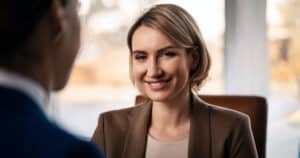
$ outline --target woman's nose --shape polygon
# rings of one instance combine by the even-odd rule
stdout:
[[[147,75],[148,77],[157,78],[162,76],[163,74],[163,70],[162,70],[160,65],[158,61],[156,59],[153,59],[149,60],[149,61],[147,65]]]

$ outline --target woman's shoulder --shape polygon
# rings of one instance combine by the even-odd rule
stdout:
[[[136,106],[120,109],[108,111],[100,114],[99,117],[99,122],[102,121],[112,123],[122,123],[120,124],[126,123],[129,119],[140,111],[144,109],[147,105],[143,106],[145,105],[141,106]]]
[[[123,117],[127,116],[141,108],[142,107],[134,106],[133,107],[129,107],[125,108],[112,110],[105,112],[104,112],[100,114],[99,115],[103,117]]]
[[[207,109],[207,112],[210,112],[212,116],[213,117],[218,118],[224,120],[232,121],[237,120],[245,120],[249,119],[249,116],[246,114],[236,110],[228,108],[223,107],[218,105],[212,104],[209,103],[205,101],[198,97],[194,97],[195,99],[194,103],[200,105],[200,107]]]
[[[208,106],[211,110],[212,115],[216,116],[214,117],[219,117],[223,119],[232,120],[245,120],[249,119],[249,116],[246,114],[236,110],[228,108],[222,107],[218,105],[208,104]]]
[[[206,106],[208,116],[209,116],[207,121],[209,121],[212,128],[216,136],[217,135],[224,135],[225,139],[227,135],[231,133],[237,133],[240,131],[250,130],[250,119],[248,115],[238,111],[232,109],[226,108],[220,106],[207,103],[204,102],[205,108]]]
[[[210,105],[212,104],[208,105],[210,107],[211,115],[212,126],[218,131],[223,131],[224,133],[228,133],[225,131],[232,132],[232,131],[249,130],[250,128],[250,119],[248,115],[244,113],[231,109],[222,107],[217,105]]]
[[[115,131],[119,131],[119,133],[126,133],[126,132],[132,123],[132,122],[136,121],[136,117],[139,116],[140,116],[141,111],[143,114],[143,111],[147,111],[149,108],[146,107],[149,105],[145,105],[141,106],[133,106],[133,107],[116,110],[109,111],[104,113],[100,114],[98,122],[98,126],[99,126],[106,129],[106,131],[111,131],[111,132]]]
[[[200,99],[198,100],[198,104],[206,109],[210,116],[212,123],[220,127],[228,128],[231,127],[238,125],[244,124],[246,125],[250,123],[250,119],[248,115],[239,111],[232,109],[226,108],[221,106],[208,103]]]

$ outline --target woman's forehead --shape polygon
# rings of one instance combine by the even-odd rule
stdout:
[[[172,47],[176,47],[176,44],[169,38],[167,36],[157,29],[146,26],[140,26],[134,33],[132,39],[132,49],[133,51],[141,49],[141,50],[154,49],[159,49],[172,46]]]

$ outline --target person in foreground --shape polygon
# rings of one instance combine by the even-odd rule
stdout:
[[[195,21],[190,14],[180,7],[172,4],[160,4],[154,6],[147,11],[133,24],[128,33],[127,40],[130,53],[130,74],[133,82],[145,99],[135,107],[108,112],[101,114],[99,120],[98,125],[91,140],[95,143],[102,149],[107,158],[229,158],[254,158],[258,157],[252,132],[250,126],[250,122],[248,116],[239,112],[208,104],[195,94],[208,75],[210,64],[210,58],[205,44],[198,27]]]
[[[0,157],[18,158],[22,157],[31,158],[100,158],[103,157],[95,145],[81,140],[67,133],[50,121],[45,115],[44,110],[48,100],[50,92],[59,90],[63,88],[68,80],[72,65],[77,54],[80,42],[80,27],[79,18],[77,12],[78,0],[1,0],[0,5],[0,122],[1,126],[0,135]]]

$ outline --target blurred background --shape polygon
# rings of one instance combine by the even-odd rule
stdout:
[[[127,30],[140,13],[154,4],[161,3],[172,3],[177,4],[188,10],[194,17],[198,23],[208,46],[212,59],[212,65],[209,80],[199,93],[206,94],[224,94],[257,95],[267,97],[269,109],[268,117],[267,158],[297,158],[300,141],[300,7],[300,0],[211,0],[207,1],[183,0],[81,0],[80,16],[82,23],[82,47],[68,86],[61,92],[52,95],[51,106],[48,114],[64,128],[77,135],[89,139],[97,125],[97,120],[100,113],[110,110],[133,106],[134,98],[138,93],[131,84],[129,77],[128,61],[129,55],[126,45]]]

